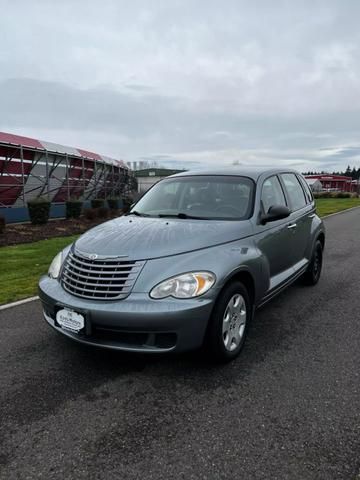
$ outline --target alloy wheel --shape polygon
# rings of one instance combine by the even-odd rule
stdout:
[[[222,328],[224,346],[227,351],[233,351],[240,345],[245,331],[247,316],[246,304],[244,297],[238,293],[231,297],[224,312]]]

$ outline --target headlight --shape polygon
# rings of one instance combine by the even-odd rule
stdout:
[[[153,288],[150,293],[150,297],[156,299],[162,299],[170,296],[181,299],[197,297],[205,293],[214,285],[216,278],[214,274],[210,272],[189,272],[168,279],[160,283]]]
[[[52,261],[48,270],[48,274],[50,278],[57,279],[60,273],[61,267],[71,247],[71,245],[70,245],[56,255]]]

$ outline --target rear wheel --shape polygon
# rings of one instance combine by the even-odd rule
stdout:
[[[307,285],[316,285],[320,279],[322,267],[323,259],[323,247],[321,242],[318,239],[315,244],[311,260],[308,268],[303,277],[304,281]]]
[[[240,281],[234,281],[225,288],[218,299],[211,318],[208,333],[207,344],[209,355],[218,361],[225,362],[230,361],[238,355],[242,349],[244,344],[250,320],[252,316],[252,307],[246,287]]]

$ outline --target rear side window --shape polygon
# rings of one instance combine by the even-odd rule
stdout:
[[[291,203],[291,207],[293,211],[297,210],[306,206],[306,201],[304,192],[302,187],[298,179],[295,174],[289,173],[284,174],[280,174],[283,181]]]
[[[281,185],[277,176],[272,176],[265,180],[262,188],[261,199],[261,203],[264,213],[268,213],[268,211],[271,206],[278,205],[286,206],[286,201]]]
[[[305,179],[301,176],[297,176],[300,181],[302,185],[305,192],[305,195],[307,199],[307,203],[312,203],[313,199],[313,195],[311,190]]]

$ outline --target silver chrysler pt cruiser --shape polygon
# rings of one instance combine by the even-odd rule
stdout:
[[[315,285],[320,278],[325,240],[324,225],[316,213],[312,193],[303,177],[295,171],[287,169],[254,169],[238,167],[211,171],[181,173],[158,182],[134,205],[128,214],[93,228],[57,255],[50,266],[48,274],[40,279],[39,289],[45,320],[57,331],[76,341],[100,347],[129,351],[157,353],[195,349],[205,344],[213,358],[223,361],[234,359],[243,347],[250,322],[256,309],[301,276],[308,285]]]

